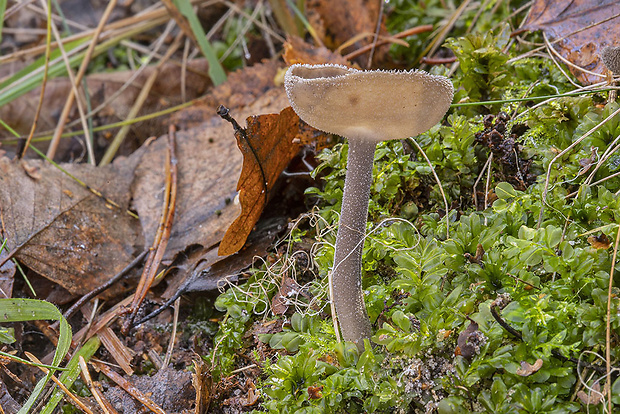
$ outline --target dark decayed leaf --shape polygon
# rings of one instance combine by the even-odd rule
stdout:
[[[568,1],[546,0],[535,0],[521,30],[534,31],[541,30],[545,32],[549,40],[560,54],[574,64],[589,71],[603,75],[606,69],[600,58],[600,54],[604,46],[620,46],[620,39],[617,35],[620,30],[620,3],[616,0],[576,0]],[[571,71],[582,84],[590,84],[602,81],[605,77],[600,77],[569,67]]]
[[[65,165],[66,170],[79,176],[88,184],[119,204],[121,208],[112,207],[53,166],[40,161],[13,162],[4,157],[0,162],[0,207],[2,236],[7,239],[7,251],[12,252],[17,259],[43,276],[58,283],[73,294],[83,294],[104,283],[122,269],[132,260],[140,232],[139,223],[126,212],[135,160],[123,159],[108,167],[98,168],[87,165]]]

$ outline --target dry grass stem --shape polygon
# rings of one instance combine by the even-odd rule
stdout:
[[[612,379],[611,374],[611,307],[613,283],[618,249],[620,238],[620,226],[619,224],[616,236],[610,272],[607,300],[606,319],[606,352],[605,356],[606,372],[605,393],[607,396],[608,412],[612,414],[612,396],[611,383]]]
[[[79,88],[81,82],[85,74],[95,48],[98,44],[99,38],[105,24],[109,18],[113,9],[116,6],[117,0],[110,0],[93,35],[93,38],[90,43],[75,79],[74,87]],[[76,95],[75,94],[73,89],[71,89],[57,125],[54,135],[47,151],[47,155],[50,159],[54,159],[64,127],[66,123]]]
[[[181,298],[180,297],[175,300],[173,308],[174,310],[174,314],[172,324],[172,331],[165,358],[162,365],[162,369],[166,369],[170,363],[173,351],[177,333],[179,314],[180,306],[180,302]]]
[[[71,391],[67,389],[65,385],[53,375],[50,376],[52,380],[65,394],[69,399],[70,402],[85,413],[90,414],[94,414],[92,410],[79,400]],[[33,362],[39,364],[43,363],[35,356],[29,352],[25,352],[25,355]],[[46,374],[48,374],[49,370],[42,366],[38,366],[39,369]]]
[[[107,405],[103,401],[103,397],[98,389],[94,384],[90,375],[86,362],[81,355],[78,357],[78,361],[82,376],[86,383],[93,396],[102,410],[106,414],[113,414],[107,409]]]

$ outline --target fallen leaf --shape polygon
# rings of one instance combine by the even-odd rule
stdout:
[[[228,229],[220,245],[218,254],[223,255],[232,254],[240,250],[261,214],[271,194],[277,179],[281,173],[300,149],[300,145],[293,142],[294,138],[307,128],[291,108],[287,107],[277,114],[254,116],[247,119],[248,127],[244,130],[235,131],[238,146],[243,154],[243,168],[237,186],[239,193],[239,200],[242,210],[241,214]]]
[[[323,397],[322,392],[323,388],[322,384],[318,386],[310,386],[307,388],[308,394],[309,399],[319,399]]]
[[[242,398],[240,402],[242,406],[247,407],[255,405],[258,401],[260,397],[260,391],[256,387],[252,381],[249,377],[246,382],[246,385],[248,388],[247,398]]]
[[[478,244],[476,250],[475,256],[473,256],[469,253],[465,253],[464,256],[470,263],[475,263],[481,265],[482,265],[482,259],[484,255],[485,252],[483,246],[480,244]]]
[[[301,292],[302,288],[295,280],[287,276],[284,276],[280,287],[277,293],[273,297],[271,302],[271,306],[272,312],[276,315],[283,315],[288,309],[290,305],[290,301],[289,298],[294,297]]]
[[[238,281],[238,275],[253,264],[256,257],[262,257],[275,240],[277,235],[286,227],[286,217],[278,217],[271,220],[260,220],[255,229],[250,235],[244,246],[237,254],[224,257],[218,255],[215,248],[206,251],[200,250],[183,255],[188,260],[175,261],[175,267],[179,270],[177,274],[167,280],[168,286],[162,297],[166,299],[175,298],[183,294],[191,292],[199,292],[214,291],[223,287],[224,281],[234,283]]]
[[[574,0],[567,2],[552,0],[535,0],[523,26],[518,32],[543,30],[554,48],[565,58],[579,67],[603,76],[592,75],[572,67],[568,68],[582,84],[586,85],[603,81],[606,69],[599,57],[604,46],[620,46],[620,38],[609,34],[620,32],[620,3],[616,0]]]
[[[63,166],[67,171],[79,177],[93,188],[120,204],[120,209],[112,207],[50,164],[35,160],[16,162],[2,157],[0,164],[0,212],[2,236],[7,239],[6,249],[22,263],[46,278],[52,280],[74,294],[84,294],[104,283],[127,265],[133,259],[134,247],[139,241],[140,227],[138,221],[126,213],[129,196],[129,190],[135,164],[134,160],[123,159],[103,169],[83,164],[67,164]]]
[[[287,65],[300,64],[324,64],[329,63],[349,66],[348,61],[341,55],[333,52],[324,46],[316,47],[306,42],[302,39],[296,36],[289,36],[286,43],[284,45],[284,51],[283,58]]]
[[[527,376],[531,375],[539,370],[543,365],[543,360],[538,358],[534,364],[529,364],[529,363],[525,361],[521,361],[521,368],[517,369],[516,373],[520,376]]]
[[[602,233],[601,234],[597,236],[593,235],[588,237],[587,240],[591,246],[595,249],[607,249],[611,246],[611,242],[606,234]]]
[[[327,47],[333,50],[347,43],[352,43],[342,50],[343,54],[353,51],[372,43],[375,34],[380,13],[380,7],[383,7],[383,2],[368,0],[308,0],[305,5],[308,19]],[[389,45],[385,45],[376,48],[373,57],[374,62],[382,62],[388,55]],[[361,65],[367,66],[368,55],[362,55],[354,60]],[[380,27],[379,36],[389,35],[382,21]]]
[[[602,401],[604,396],[600,391],[600,383],[597,381],[587,393],[581,390],[577,393],[577,396],[584,405],[598,405]]]
[[[235,186],[241,170],[242,157],[237,148],[227,125],[215,117],[198,127],[176,133],[178,168],[177,193],[175,217],[167,247],[163,260],[168,262],[190,246],[201,246],[208,249],[218,244],[228,227],[239,213],[239,208],[235,201],[236,193]],[[157,139],[144,149],[140,164],[136,170],[133,188],[133,203],[142,224],[146,246],[151,246],[159,224],[164,194],[164,166],[166,155],[166,139]]]

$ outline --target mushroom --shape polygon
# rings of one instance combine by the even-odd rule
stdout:
[[[422,133],[440,121],[448,109],[453,97],[453,86],[447,78],[416,70],[408,71],[364,71],[333,64],[315,65],[296,64],[289,68],[285,76],[285,89],[292,107],[302,120],[320,130],[342,136],[349,140],[348,160],[339,226],[336,239],[334,264],[330,281],[330,293],[343,339],[354,343],[363,351],[363,340],[371,336],[371,326],[362,295],[361,263],[366,227],[374,156],[376,145],[379,141],[402,139]]]

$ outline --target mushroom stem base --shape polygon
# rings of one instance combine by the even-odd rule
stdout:
[[[339,227],[336,241],[334,267],[332,273],[331,285],[332,298],[336,311],[341,332],[344,340],[356,343],[358,349],[363,350],[364,339],[371,337],[371,326],[362,295],[362,280],[361,276],[362,256],[366,228],[370,190],[372,179],[372,171],[376,142],[363,139],[349,139],[349,147],[347,169]]]

